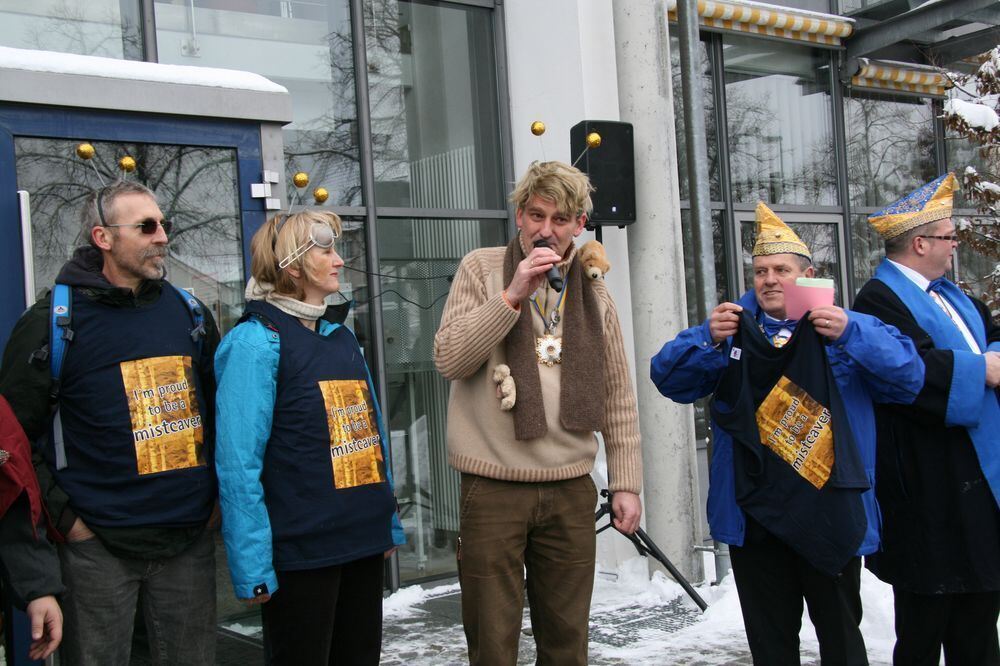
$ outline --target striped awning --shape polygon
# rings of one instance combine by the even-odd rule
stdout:
[[[850,80],[853,87],[883,90],[893,92],[910,93],[925,96],[943,97],[952,85],[948,77],[936,69],[929,67],[924,68],[914,64],[888,61],[879,61],[863,58],[859,60],[860,69]]]
[[[707,27],[763,35],[777,38],[830,46],[840,46],[843,39],[851,35],[853,31],[853,20],[839,16],[775,6],[757,2],[730,0],[696,0],[700,24]],[[677,0],[667,0],[668,18],[672,21],[677,21]]]

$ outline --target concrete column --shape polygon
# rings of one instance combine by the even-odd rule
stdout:
[[[647,532],[685,576],[695,582],[703,579],[702,558],[693,548],[701,539],[697,509],[698,491],[693,408],[676,404],[660,395],[648,377],[648,360],[670,339],[686,326],[686,301],[675,139],[666,5],[662,0],[636,0],[613,3],[620,118],[634,124],[637,222],[628,228],[628,249],[640,423],[643,439],[645,518]]]

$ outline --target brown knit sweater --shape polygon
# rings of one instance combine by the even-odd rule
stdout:
[[[447,438],[450,464],[459,471],[508,481],[539,482],[574,478],[591,472],[598,447],[594,433],[566,431],[559,420],[561,366],[538,365],[548,431],[544,437],[517,442],[511,413],[502,411],[493,378],[494,367],[506,363],[503,341],[520,316],[502,299],[504,247],[477,249],[464,257],[455,276],[435,340],[434,359],[438,371],[452,382],[449,405]],[[604,438],[608,460],[610,490],[640,493],[642,483],[642,464],[636,403],[616,309],[602,281],[594,284],[603,310],[607,393]],[[544,324],[536,311],[532,320],[536,336],[544,335]],[[575,255],[575,248],[559,266],[564,271]],[[550,297],[548,303],[553,306],[556,298]],[[554,334],[562,335],[559,325]]]

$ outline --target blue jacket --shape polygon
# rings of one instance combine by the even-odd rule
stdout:
[[[216,463],[223,520],[222,529],[235,596],[242,599],[254,598],[254,588],[263,584],[270,594],[279,589],[272,561],[272,532],[261,481],[266,444],[270,437],[280,352],[279,333],[267,328],[254,317],[233,328],[223,340],[216,353],[215,368],[217,382]],[[398,515],[394,513],[392,527],[393,544],[401,545],[406,542]],[[381,412],[375,403],[385,460],[389,461],[386,433]],[[327,336],[342,325],[320,320],[319,334]],[[387,474],[392,487],[391,466],[387,465]]]
[[[896,329],[869,315],[848,311],[848,324],[841,337],[827,345],[827,354],[842,397],[871,488],[862,495],[868,526],[858,554],[866,555],[878,551],[881,519],[874,492],[876,432],[872,401],[911,404],[923,386],[924,366],[911,340]],[[690,403],[713,392],[728,362],[731,339],[715,349],[707,320],[700,325],[687,329],[665,345],[651,361],[650,377],[663,395],[681,403]],[[745,518],[735,499],[732,439],[728,433],[712,423],[713,443],[707,513],[711,534],[715,540],[738,546],[744,544]],[[737,302],[756,316],[760,309],[752,289]]]

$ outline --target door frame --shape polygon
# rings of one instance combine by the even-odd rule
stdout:
[[[236,150],[238,187],[241,225],[244,275],[249,275],[250,241],[254,233],[265,221],[266,212],[263,200],[251,197],[251,184],[260,181],[263,170],[260,122],[97,110],[22,104],[0,103],[0,234],[11,241],[0,243],[0,266],[17,267],[16,271],[9,271],[0,292],[0,346],[4,346],[12,328],[26,307],[24,292],[25,286],[14,138],[19,136],[80,141],[107,141],[231,148]]]

